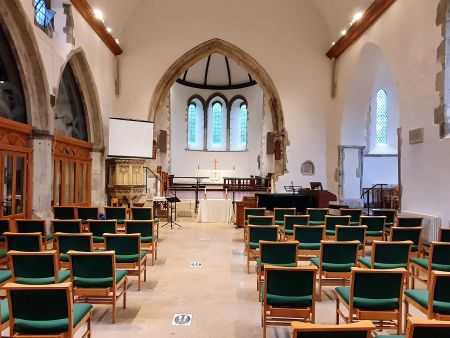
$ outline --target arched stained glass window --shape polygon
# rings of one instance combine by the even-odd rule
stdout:
[[[212,140],[213,144],[217,145],[222,143],[222,105],[221,103],[217,101],[217,102],[213,103],[212,108],[213,114],[212,119],[213,117],[212,130]]]
[[[195,103],[194,102],[190,102],[188,108],[188,141],[189,145],[197,143],[196,142],[197,120],[197,108]]]
[[[387,131],[388,122],[387,99],[387,93],[382,89],[377,92],[376,99],[376,143],[384,145],[388,144]]]
[[[248,119],[247,114],[247,106],[244,102],[240,107],[240,143],[243,144],[247,144],[247,123]]]

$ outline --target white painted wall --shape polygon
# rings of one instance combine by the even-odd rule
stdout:
[[[363,188],[369,188],[376,184],[383,183],[391,185],[398,185],[398,158],[393,156],[376,156],[378,157],[371,156],[367,156],[363,158]]]
[[[213,165],[212,161],[216,159],[219,162],[217,168],[221,170],[231,170],[235,167],[235,176],[240,177],[248,177],[251,175],[259,175],[259,170],[257,164],[257,157],[260,153],[263,124],[262,114],[263,104],[262,92],[259,86],[254,86],[238,90],[227,90],[219,92],[229,100],[238,95],[244,96],[248,102],[248,151],[230,152],[216,151],[210,152],[186,150],[187,146],[187,101],[195,94],[200,95],[206,101],[209,97],[217,92],[209,90],[202,90],[189,87],[175,83],[171,90],[171,125],[172,173],[177,176],[195,176],[197,172],[197,165],[202,169],[212,169]]]

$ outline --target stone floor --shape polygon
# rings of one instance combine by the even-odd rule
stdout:
[[[251,274],[247,274],[245,257],[243,253],[242,229],[236,230],[231,224],[206,223],[200,224],[187,220],[180,222],[183,227],[171,229],[166,227],[160,230],[159,253],[155,266],[149,266],[147,283],[143,283],[141,292],[137,291],[137,277],[129,277],[129,284],[126,310],[118,308],[117,324],[111,324],[111,307],[104,305],[95,305],[93,327],[93,337],[169,337],[173,336],[202,338],[211,337],[262,337],[261,319],[261,310],[256,289],[256,275],[253,269]],[[332,287],[325,287],[321,302],[316,303],[316,323],[333,324],[335,317],[335,305]],[[172,318],[175,313],[192,314],[192,324],[188,326],[172,326]],[[268,328],[268,337],[289,338],[289,328]],[[204,266],[199,269],[189,268],[190,262],[201,262]]]

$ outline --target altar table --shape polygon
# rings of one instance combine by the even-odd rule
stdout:
[[[199,207],[198,211],[197,222],[202,223],[214,222],[219,223],[232,223],[233,219],[233,207],[232,200],[218,199],[201,199],[199,202]]]

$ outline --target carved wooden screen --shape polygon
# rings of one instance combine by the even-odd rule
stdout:
[[[0,117],[0,218],[25,218],[31,216],[32,184],[32,153],[31,140],[32,126],[31,126]]]
[[[53,204],[62,206],[67,205],[86,206],[90,206],[91,202],[91,167],[92,161],[90,155],[92,148],[92,144],[84,141],[64,136],[55,136],[53,142],[53,161],[54,165],[53,194]]]

